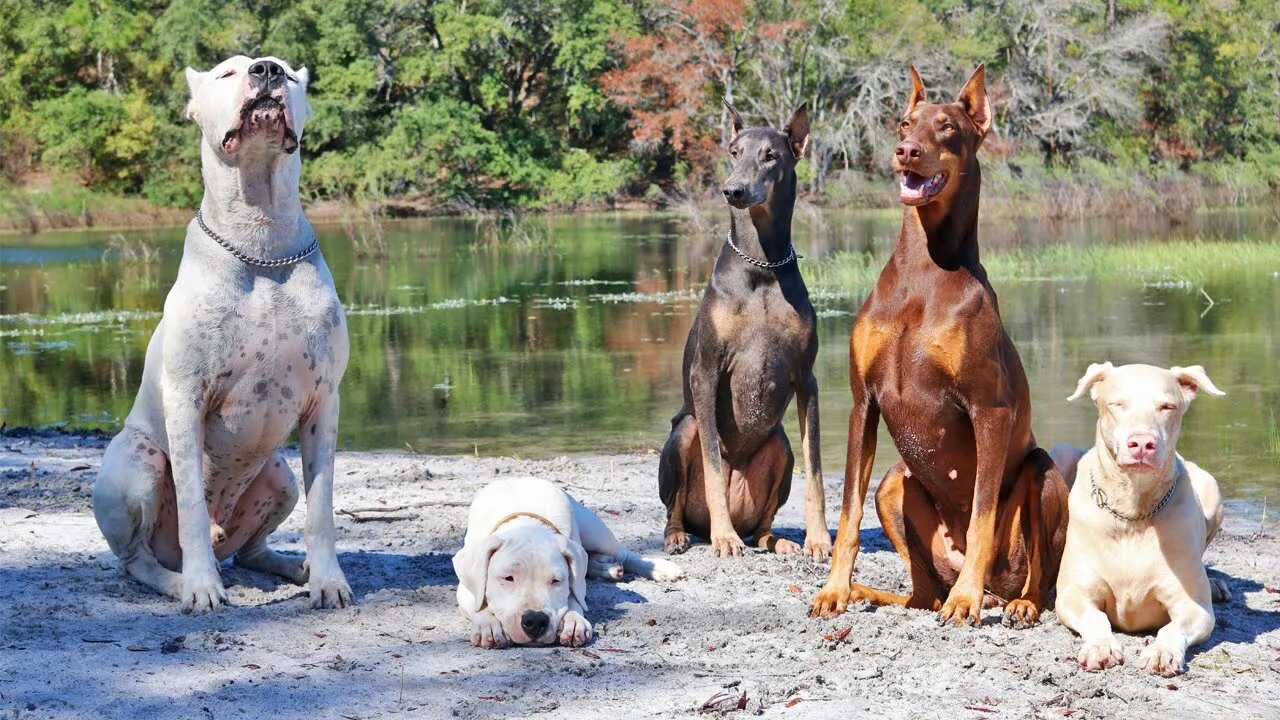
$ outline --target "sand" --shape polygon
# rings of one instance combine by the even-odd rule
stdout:
[[[467,625],[456,609],[450,557],[462,541],[467,503],[478,488],[497,477],[541,476],[558,483],[597,512],[632,549],[658,554],[663,513],[656,491],[655,455],[578,456],[545,461],[344,451],[337,459],[338,548],[359,604],[347,610],[312,611],[303,588],[227,565],[223,570],[232,607],[204,616],[183,615],[175,603],[122,576],[92,520],[89,494],[106,438],[86,435],[13,433],[0,438],[0,717],[482,718],[501,717],[661,718],[712,715],[821,718],[1226,717],[1233,720],[1280,717],[1280,595],[1266,588],[1279,582],[1280,542],[1252,521],[1234,520],[1207,551],[1212,573],[1230,584],[1233,601],[1218,608],[1218,626],[1209,642],[1193,650],[1187,674],[1171,679],[1148,676],[1136,666],[1144,637],[1124,637],[1127,665],[1098,674],[1082,673],[1073,661],[1078,641],[1047,612],[1041,626],[1021,631],[1001,627],[997,610],[988,611],[980,629],[938,628],[929,612],[863,607],[829,622],[807,618],[808,601],[826,577],[826,565],[763,554],[719,561],[701,544],[677,559],[689,577],[670,586],[633,578],[616,585],[590,582],[587,600],[599,636],[589,647],[486,650],[471,647]],[[906,574],[868,511],[857,577],[881,588],[906,587]],[[304,510],[300,506],[276,534],[275,547],[298,553]],[[802,541],[802,498],[796,496],[777,518],[783,535]],[[832,505],[838,497],[838,476],[826,483]],[[387,512],[343,514],[343,510],[383,507]]]

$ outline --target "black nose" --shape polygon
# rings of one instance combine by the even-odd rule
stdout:
[[[723,194],[726,200],[740,200],[744,197],[745,191],[744,187],[740,184],[726,184],[723,189]]]
[[[899,160],[915,160],[921,158],[922,148],[918,143],[911,141],[902,141],[896,148],[895,153]]]
[[[284,74],[284,69],[276,62],[265,60],[260,60],[252,64],[248,69],[249,76],[255,80],[268,81],[277,80],[282,78]]]
[[[532,640],[541,637],[546,631],[550,622],[549,616],[543,612],[528,610],[523,613],[521,617],[521,627]]]

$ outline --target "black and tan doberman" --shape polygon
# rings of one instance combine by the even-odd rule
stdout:
[[[892,164],[901,177],[900,201],[906,206],[897,245],[857,318],[850,340],[850,373],[853,398],[842,508],[829,578],[812,603],[811,614],[826,617],[844,612],[856,600],[938,610],[940,621],[977,625],[985,599],[1003,602],[1005,624],[1025,626],[1036,622],[1056,577],[1065,537],[1067,488],[1047,453],[1038,447],[1032,433],[1028,382],[1016,348],[1002,326],[996,295],[979,260],[977,232],[980,186],[977,152],[991,125],[992,113],[985,91],[985,71],[980,65],[952,104],[928,104],[919,74],[911,68],[913,85]],[[903,460],[885,475],[875,498],[885,532],[911,572],[911,595],[894,595],[850,582],[859,548],[859,532],[881,414]]]
[[[827,558],[831,542],[826,522],[819,449],[817,383],[812,371],[817,351],[816,320],[792,245],[791,223],[797,188],[795,168],[809,141],[809,121],[803,106],[794,113],[784,130],[760,127],[745,129],[737,112],[726,102],[735,131],[729,145],[732,170],[722,190],[730,207],[730,228],[686,343],[683,364],[684,405],[672,420],[672,432],[661,453],[659,491],[668,513],[664,547],[671,553],[683,552],[690,545],[690,534],[708,538],[720,557],[743,554],[749,536],[756,546],[780,553],[799,553],[801,546],[772,534],[772,520],[789,495],[795,459],[781,421],[794,393],[797,399],[806,477],[806,535],[803,551],[817,561]]]

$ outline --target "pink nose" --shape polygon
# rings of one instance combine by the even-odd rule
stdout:
[[[1153,460],[1155,456],[1157,445],[1155,436],[1150,433],[1135,433],[1128,436],[1126,444],[1130,455],[1134,460],[1147,462]]]

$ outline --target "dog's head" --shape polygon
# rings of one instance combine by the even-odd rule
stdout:
[[[1125,475],[1161,473],[1173,461],[1183,416],[1201,389],[1213,395],[1224,395],[1209,378],[1201,366],[1162,368],[1139,364],[1116,367],[1108,362],[1091,365],[1068,400],[1073,400],[1089,392],[1098,409],[1097,442]]]
[[[925,100],[925,88],[915,67],[911,67],[912,87],[906,110],[899,124],[900,143],[896,146],[893,161],[894,172],[900,175],[900,202],[910,206],[923,206],[937,201],[948,202],[955,192],[992,125],[992,112],[985,90],[985,66],[979,65],[953,103],[932,105]]]
[[[585,609],[586,552],[579,543],[543,527],[521,526],[496,533],[473,545],[465,546],[452,560],[458,579],[473,595],[477,606],[463,609],[473,614],[487,607],[500,622],[508,639],[516,645],[543,645],[555,643],[561,620],[568,609],[568,602],[571,596]]]
[[[301,141],[304,126],[311,113],[305,94],[310,75],[305,67],[295,71],[285,61],[272,57],[252,58],[234,55],[205,73],[188,68],[185,72],[191,95],[186,114],[198,123],[209,146],[232,164],[238,164],[241,158],[250,154],[278,155],[295,153]]]
[[[783,130],[764,127],[745,128],[739,114],[726,99],[725,104],[733,126],[733,135],[729,145],[731,172],[723,187],[723,194],[729,204],[740,209],[769,204],[776,188],[787,188],[794,192],[796,164],[803,156],[809,142],[809,122],[806,106],[802,105],[793,114]]]

